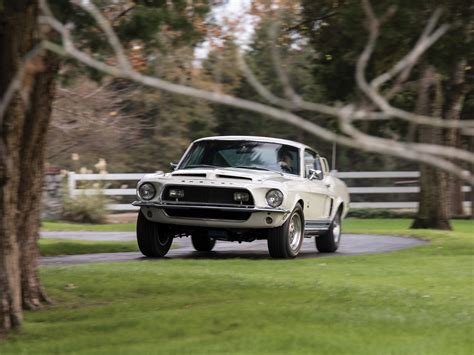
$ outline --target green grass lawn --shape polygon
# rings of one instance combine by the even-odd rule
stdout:
[[[424,238],[428,238],[434,236],[443,236],[462,235],[474,237],[474,220],[452,220],[451,223],[455,232],[438,231],[430,230],[416,230],[408,229],[413,221],[410,219],[360,219],[350,218],[343,221],[343,230],[347,233],[374,234],[392,234],[418,236]]]
[[[70,255],[79,254],[100,253],[123,252],[127,252],[138,251],[138,247],[136,241],[124,242],[94,241],[71,240],[49,239],[39,239],[39,245],[40,255],[43,256]]]
[[[204,353],[365,354],[472,354],[474,349],[474,279],[474,224],[469,221],[455,221],[455,232],[410,231],[406,220],[348,220],[345,230],[355,232],[381,232],[404,235],[412,234],[432,240],[429,244],[394,252],[375,255],[286,260],[255,260],[243,259],[221,260],[172,260],[43,267],[40,273],[49,293],[58,303],[47,310],[26,313],[25,331],[0,344],[0,353],[95,354]]]
[[[360,233],[399,234],[419,236],[433,235],[433,233],[425,231],[411,230],[408,229],[411,223],[411,219],[361,219],[349,218],[343,221],[344,232],[349,233]],[[85,224],[62,222],[47,222],[42,222],[42,231],[95,231],[118,232],[135,232],[135,223],[113,224]],[[455,228],[456,232],[467,233],[474,235],[474,221],[470,220],[453,220],[452,223]],[[434,235],[440,234],[444,235],[446,232],[436,232],[435,230]]]
[[[46,221],[42,221],[42,225],[41,230],[44,231],[90,231],[113,232],[135,232],[135,223],[111,224],[85,224],[65,222]]]

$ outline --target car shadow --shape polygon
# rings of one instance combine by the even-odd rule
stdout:
[[[137,260],[148,260],[152,261],[167,260],[224,260],[235,259],[258,260],[279,260],[277,259],[273,259],[266,251],[252,250],[232,251],[215,251],[205,252],[191,251],[175,253],[171,253],[162,258],[152,258],[142,257]],[[327,256],[333,256],[344,255],[337,253],[320,253],[316,251],[301,251],[295,259],[316,258]],[[291,259],[280,259],[283,260],[293,260]]]

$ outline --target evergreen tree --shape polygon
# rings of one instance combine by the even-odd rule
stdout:
[[[309,0],[303,0],[304,19],[297,28],[310,37],[312,46],[320,53],[314,73],[317,82],[326,87],[329,100],[355,101],[363,104],[366,100],[354,83],[355,64],[367,40],[366,19],[359,2],[349,0],[343,1],[323,0],[316,2]],[[474,58],[474,48],[469,30],[473,20],[474,5],[458,1],[439,1],[434,5],[442,7],[443,12],[441,22],[451,23],[450,31],[437,42],[423,57],[420,64],[413,69],[413,78],[424,78],[425,68],[434,67],[433,76],[440,78],[440,85],[443,91],[443,102],[432,102],[424,107],[440,106],[432,111],[423,108],[424,113],[430,115],[436,113],[445,119],[461,119],[462,106],[470,85],[468,58]],[[384,23],[376,49],[372,57],[367,75],[371,78],[382,73],[393,65],[413,47],[434,9],[433,3],[419,0],[411,1],[400,0],[395,3],[398,12]],[[460,182],[428,167],[422,167],[422,174],[428,176],[441,174],[435,187],[430,179],[421,178],[422,189],[419,215],[413,226],[431,228],[449,228],[448,218],[450,213],[460,213],[462,200],[459,196]],[[393,136],[407,140],[414,137],[421,141],[425,140],[443,142],[448,145],[456,146],[463,144],[457,132],[450,128],[438,133],[432,129],[428,135],[425,129],[397,121],[388,123],[364,124],[363,130],[385,136]],[[391,100],[394,105],[411,111],[420,106],[420,94],[415,83],[410,82]],[[386,3],[373,1],[374,11],[380,16],[386,12]],[[452,206],[443,216],[430,214],[437,210],[428,206],[446,206]],[[446,190],[453,191],[445,196],[437,192]],[[457,195],[457,199],[449,198]]]

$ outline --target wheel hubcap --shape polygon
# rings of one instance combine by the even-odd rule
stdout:
[[[168,234],[169,233],[163,233],[165,232],[161,231],[155,226],[155,235],[156,239],[161,246],[165,246],[168,242],[170,237]]]
[[[169,239],[169,237],[165,235],[160,234],[158,237],[158,242],[159,240],[160,245],[166,245]]]
[[[289,228],[289,243],[290,247],[293,251],[297,251],[300,245],[300,243],[302,236],[302,226],[301,219],[299,215],[300,214],[295,213],[291,218]]]
[[[339,218],[336,218],[333,223],[334,223],[333,228],[333,233],[334,241],[336,244],[339,243],[341,232],[341,230]]]

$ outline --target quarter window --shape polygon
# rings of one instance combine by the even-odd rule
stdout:
[[[305,174],[305,178],[309,176],[309,169],[319,170],[323,172],[323,171],[320,160],[315,152],[309,150],[305,150],[304,155]]]

